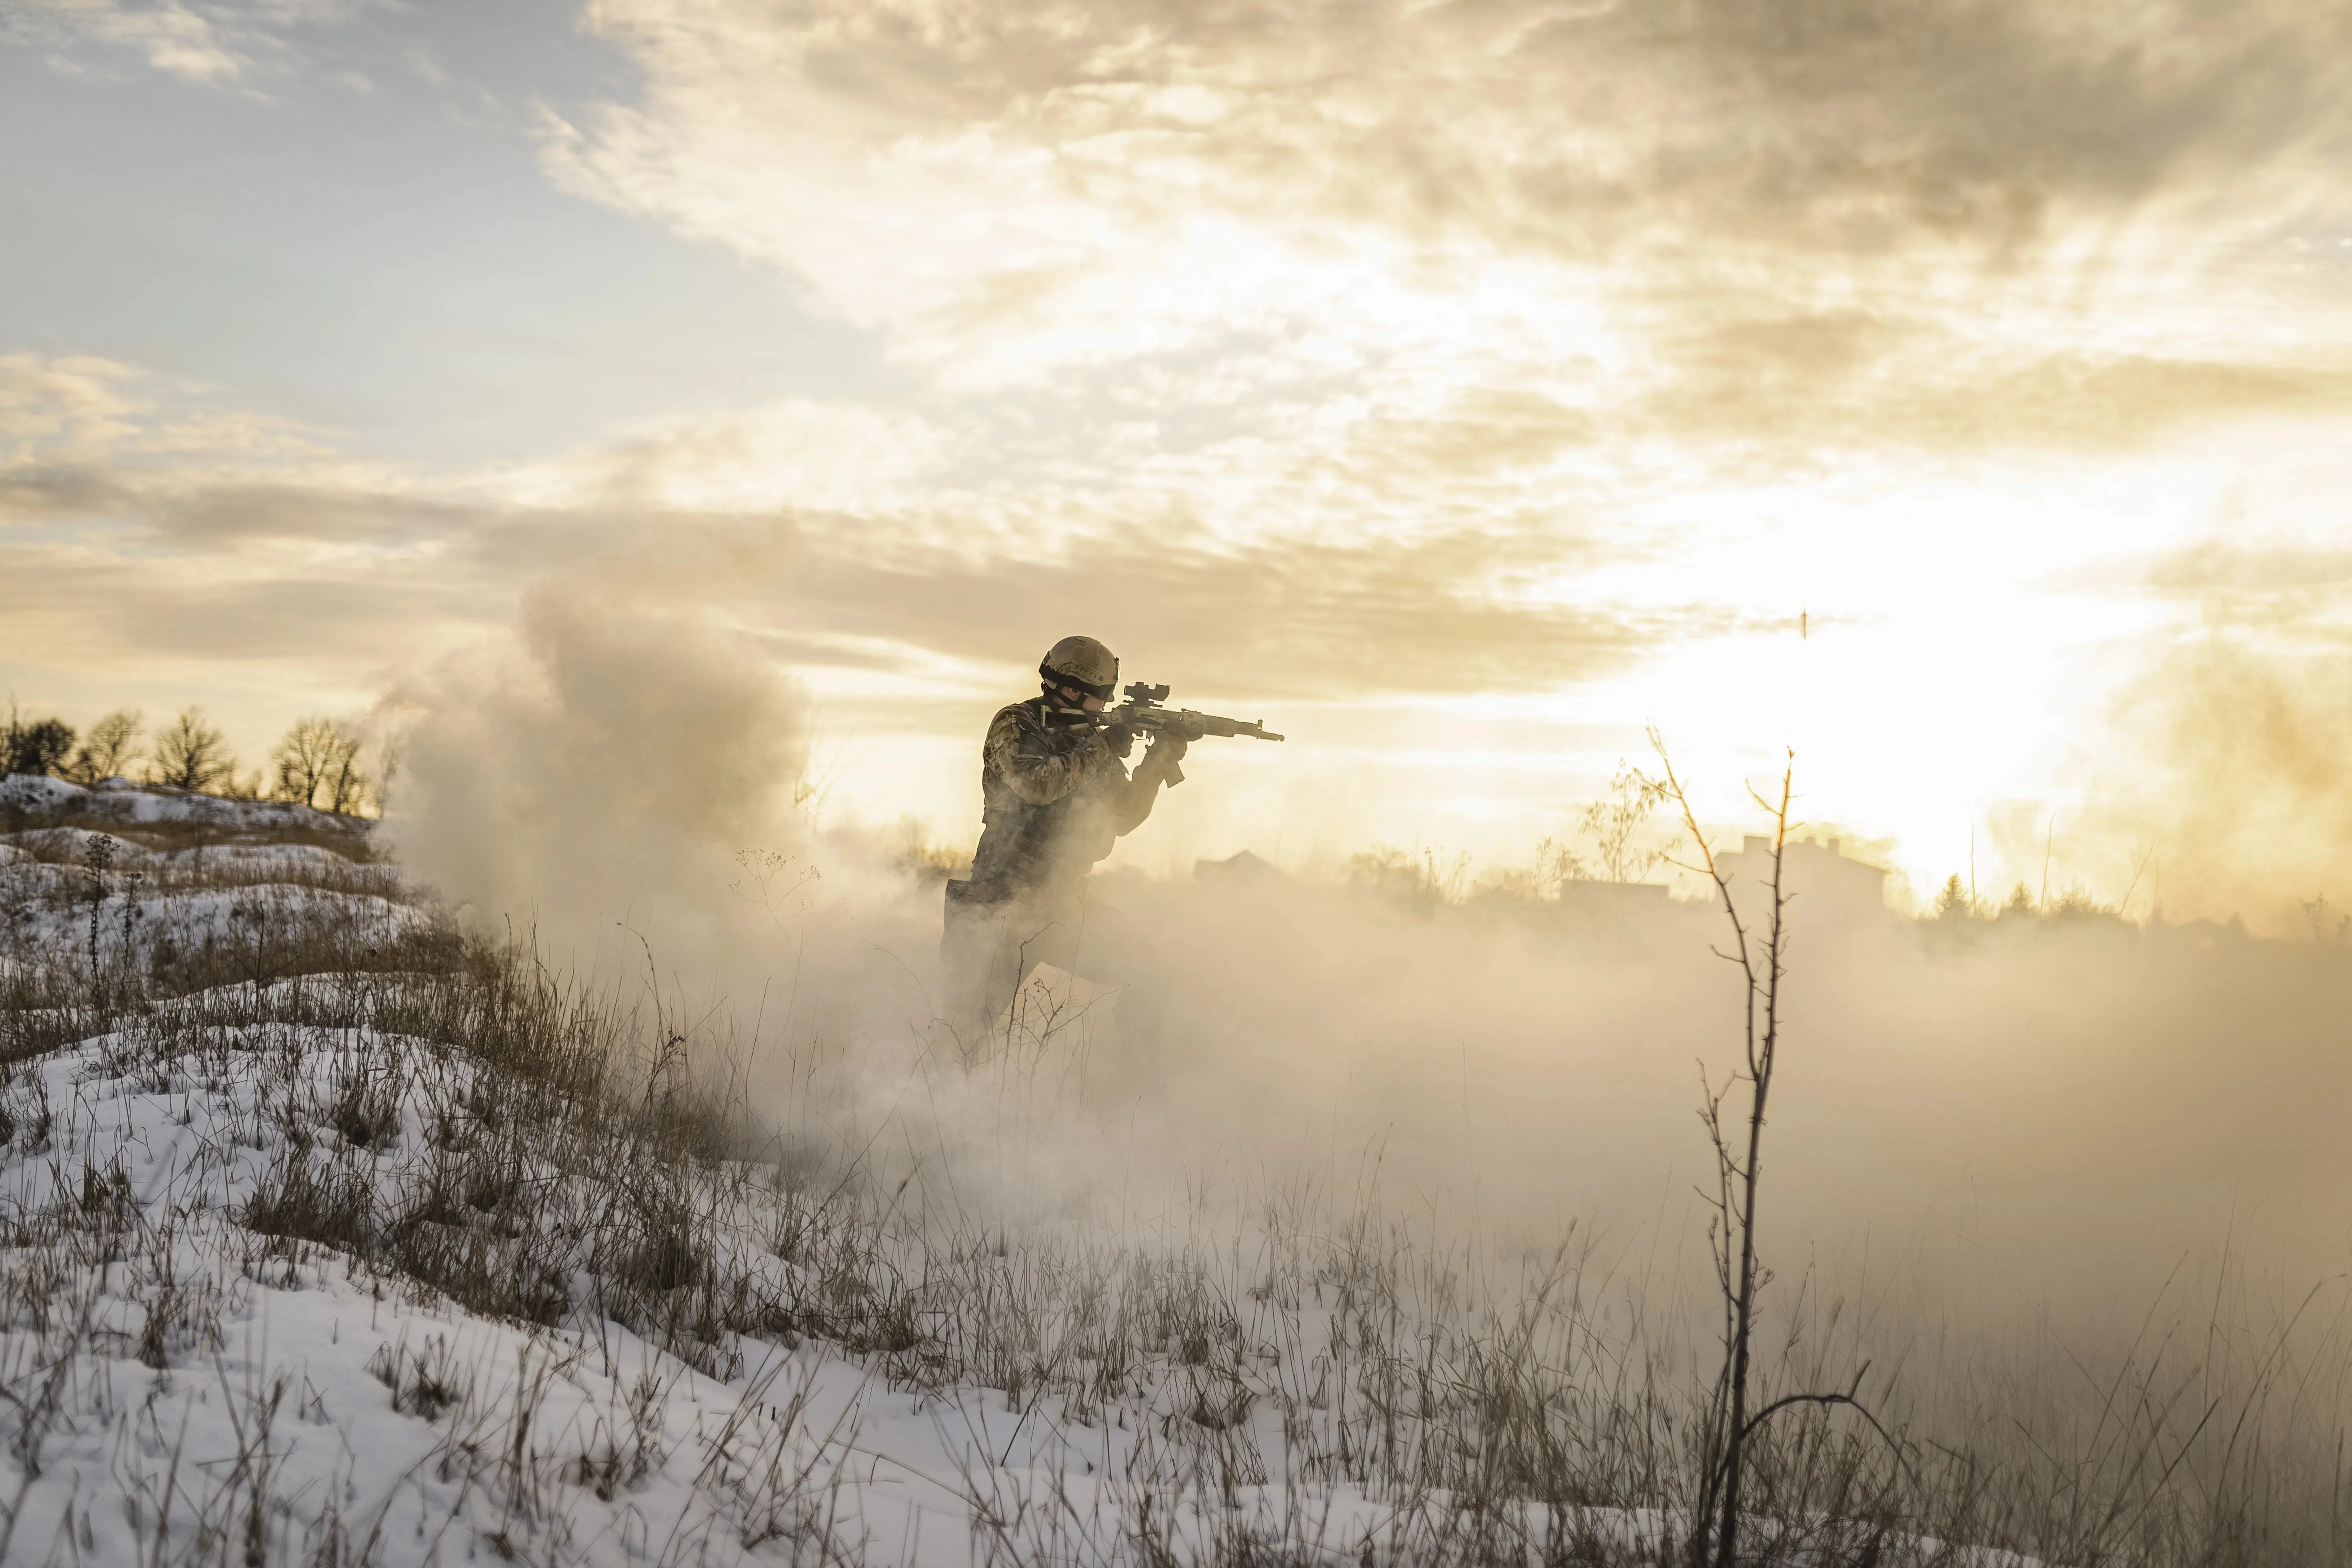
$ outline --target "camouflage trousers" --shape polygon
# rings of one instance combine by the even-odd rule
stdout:
[[[1114,1014],[1122,1047],[1131,1055],[1146,1054],[1158,1046],[1166,985],[1163,967],[1150,940],[1123,912],[1077,889],[1032,890],[993,900],[973,896],[971,883],[948,882],[940,957],[949,984],[947,1020],[967,1052],[999,1026],[1035,966],[1045,963],[1118,993]],[[1042,1032],[1048,1021],[1015,1014],[1011,1029]]]

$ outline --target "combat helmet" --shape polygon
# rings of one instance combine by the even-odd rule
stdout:
[[[1119,661],[1103,643],[1087,636],[1071,636],[1059,640],[1046,652],[1038,671],[1048,687],[1067,686],[1107,701],[1115,694]]]

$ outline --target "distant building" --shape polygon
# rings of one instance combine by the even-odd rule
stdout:
[[[1818,843],[1809,837],[1789,841],[1784,847],[1781,891],[1790,900],[1790,919],[1810,922],[1826,920],[1846,924],[1887,918],[1884,886],[1888,870],[1842,855],[1840,839],[1832,837]],[[1769,917],[1772,859],[1770,837],[1750,834],[1744,838],[1741,850],[1719,853],[1715,860],[1744,920],[1753,922]]]
[[[1246,849],[1224,860],[1197,860],[1193,871],[1194,880],[1238,885],[1251,884],[1284,875],[1272,864]]]

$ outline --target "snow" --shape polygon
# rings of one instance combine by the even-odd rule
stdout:
[[[335,924],[379,942],[389,942],[427,927],[430,918],[415,907],[373,894],[351,894],[284,885],[194,890],[153,896],[110,895],[94,902],[85,895],[70,904],[58,897],[81,891],[59,868],[41,867],[37,882],[51,890],[49,901],[18,906],[10,912],[23,940],[58,951],[84,942],[94,923],[100,960],[116,962],[128,953],[145,959],[165,942],[184,949],[257,937],[268,932],[296,933]]]
[[[700,1372],[611,1320],[559,1331],[492,1321],[368,1273],[335,1249],[283,1246],[239,1221],[275,1164],[292,1156],[281,1108],[293,1098],[326,1142],[330,1107],[352,1071],[389,1068],[404,1088],[399,1131],[365,1156],[365,1169],[394,1203],[412,1202],[431,1162],[424,1105],[448,1098],[454,1067],[417,1042],[274,1031],[159,1062],[123,1036],[100,1037],[41,1060],[9,1094],[16,1134],[0,1166],[0,1213],[18,1266],[54,1274],[48,1332],[29,1332],[20,1300],[0,1342],[0,1379],[58,1412],[29,1457],[2,1555],[13,1564],[146,1561],[157,1545],[202,1556],[207,1539],[258,1542],[264,1561],[308,1557],[337,1541],[387,1565],[453,1562],[488,1550],[563,1563],[736,1562],[747,1554],[948,1563],[1073,1538],[1117,1556],[1136,1516],[1129,1463],[1152,1440],[1143,1420],[1084,1424],[1013,1410],[992,1390],[929,1396],[890,1387],[876,1366],[814,1340],[746,1346],[725,1377]],[[1201,1550],[1239,1533],[1352,1563],[1393,1519],[1360,1492],[1263,1484],[1171,1492],[1172,1536]]]
[[[302,831],[352,832],[363,825],[358,820],[286,802],[234,800],[160,785],[134,784],[118,777],[90,787],[47,776],[11,774],[0,782],[0,813],[14,811],[53,816],[72,816],[130,826],[176,823],[203,824],[245,833]]]
[[[0,836],[0,950],[20,963],[87,966],[88,963],[152,964],[162,956],[228,945],[288,944],[324,931],[361,944],[395,942],[427,930],[432,918],[402,886],[396,867],[366,861],[363,826],[278,803],[236,802],[125,787],[86,790],[63,781],[16,775],[7,780],[6,820],[26,824]],[[264,832],[290,819],[349,846],[349,852],[313,842],[140,842],[166,825],[199,823],[209,836]],[[110,831],[84,825],[91,817],[128,825]]]
[[[284,1256],[233,1217],[285,1149],[262,1102],[271,1059],[258,1052],[126,1074],[118,1040],[101,1038],[45,1061],[28,1096],[54,1108],[48,1137],[7,1163],[0,1212],[23,1231],[62,1215],[69,1227],[118,1180],[126,1193],[121,1265],[67,1289],[89,1325],[52,1435],[20,1505],[9,1562],[138,1561],[159,1535],[194,1542],[208,1529],[261,1533],[270,1551],[314,1551],[336,1533],[387,1563],[440,1562],[488,1541],[530,1542],[533,1553],[570,1561],[634,1561],[684,1541],[740,1538],[762,1500],[751,1468],[764,1462],[842,1466],[856,1428],[839,1424],[864,1377],[815,1347],[771,1356],[730,1386],[700,1375],[612,1323],[592,1335],[530,1332],[385,1288],[330,1250]],[[204,1329],[175,1331],[155,1367],[138,1353],[163,1279],[206,1320]],[[332,1050],[299,1061],[311,1089],[331,1093]],[[413,1152],[425,1142],[413,1099],[394,1149]],[[387,1184],[414,1179],[415,1162],[394,1154],[379,1164]],[[23,1336],[10,1335],[10,1384],[27,1381]],[[432,1061],[411,1048],[404,1065],[429,1077]],[[255,1490],[269,1498],[258,1523],[249,1516]]]
[[[677,1183],[719,1277],[747,1300],[820,1304],[844,1283],[784,1237],[794,1213],[779,1172],[650,1169],[616,1151],[568,1163],[520,1134],[495,1144],[503,1072],[453,1047],[351,1019],[405,983],[401,975],[324,975],[151,999],[89,1036],[0,1074],[0,1563],[16,1565],[365,1563],[397,1568],[505,1559],[570,1564],[1284,1562],[1293,1564],[1654,1557],[1665,1520],[1657,1512],[1511,1504],[1509,1531],[1467,1553],[1458,1498],[1433,1489],[1399,1496],[1329,1478],[1328,1379],[1347,1398],[1340,1312],[1234,1291],[1231,1365],[1171,1351],[1077,1398],[977,1372],[970,1300],[947,1300],[935,1342],[967,1346],[940,1376],[820,1336],[799,1306],[700,1334],[676,1330],[695,1292],[683,1285],[625,1303],[613,1271],[628,1267],[623,1220],[645,1184]],[[0,980],[120,973],[168,949],[320,930],[353,945],[425,931],[434,921],[394,871],[310,844],[116,845],[98,872],[88,822],[205,822],[241,832],[298,809],[12,778],[18,812],[78,819],[0,836]],[[294,1191],[348,1195],[377,1240],[402,1228],[480,1258],[562,1305],[533,1321],[473,1310],[373,1248],[322,1240],[319,1223],[285,1220]],[[1016,1276],[1060,1266],[1000,1247],[971,1279],[1013,1298]],[[467,1187],[491,1146],[513,1202]],[[877,1275],[919,1273],[923,1258],[877,1257]]]

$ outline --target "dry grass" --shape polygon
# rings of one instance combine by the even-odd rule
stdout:
[[[234,1082],[258,1085],[235,1143],[257,1171],[226,1214],[236,1248],[227,1275],[191,1268],[187,1228],[203,1218],[135,1205],[123,1166],[89,1160],[66,1173],[69,1200],[10,1212],[0,1233],[0,1425],[24,1477],[96,1397],[87,1370],[107,1347],[163,1375],[198,1375],[236,1290],[328,1273],[530,1331],[541,1360],[503,1372],[467,1360],[448,1339],[401,1342],[369,1364],[393,1406],[446,1433],[438,1464],[499,1500],[497,1550],[554,1555],[569,1488],[611,1502],[669,1465],[658,1376],[616,1385],[595,1440],[564,1448],[530,1434],[549,1381],[622,1329],[697,1372],[748,1390],[694,1470],[738,1547],[810,1563],[860,1560],[839,1516],[840,1470],[824,1469],[772,1351],[817,1341],[864,1364],[875,1384],[961,1409],[984,1390],[1041,1452],[1107,1454],[1111,1468],[1083,1498],[1028,1467],[976,1462],[959,1478],[980,1557],[1004,1563],[1675,1563],[1704,1434],[1703,1309],[1659,1282],[1622,1279],[1577,1241],[1509,1258],[1443,1244],[1306,1194],[1279,1194],[1241,1231],[1157,1247],[1043,1227],[1021,1236],[911,1205],[852,1156],[784,1141],[754,1118],[723,1038],[698,1038],[659,1010],[435,921],[389,941],[360,921],[307,920],[291,905],[246,935],[202,948],[100,944],[100,962],[17,949],[0,970],[0,1139],[18,1152],[51,1149],[59,1110],[30,1063],[69,1044],[100,1039],[108,1070],[160,1094]],[[2054,1361],[2045,1345],[1922,1342],[1798,1288],[1758,1399],[1832,1384],[1890,1343],[1913,1346],[1864,1385],[1892,1437],[1832,1409],[1793,1407],[1753,1440],[1745,1552],[1759,1563],[1990,1563],[1990,1548],[2073,1564],[2336,1564],[2348,1560],[2339,1457],[2352,1352],[2333,1300],[2268,1321],[2242,1296],[2183,1336]],[[238,1453],[184,1497],[166,1485],[140,1507],[163,1562],[368,1562],[381,1557],[380,1524],[313,1510],[298,1530],[271,1468],[272,1434],[298,1417],[301,1389],[266,1380],[220,1394],[237,1414]],[[1340,1518],[1348,1499],[1373,1506],[1369,1526]]]

